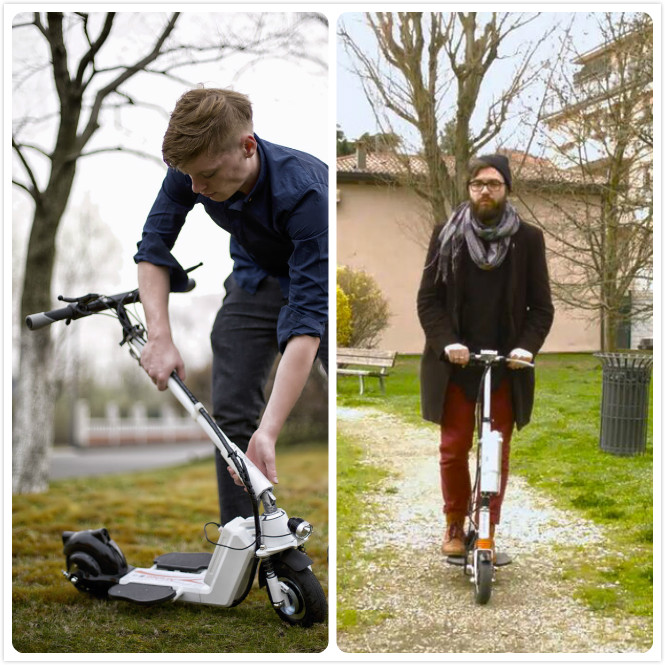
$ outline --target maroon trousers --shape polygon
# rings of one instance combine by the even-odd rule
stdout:
[[[447,388],[441,425],[440,460],[441,485],[444,503],[444,513],[464,516],[467,512],[472,489],[469,468],[469,452],[472,448],[475,423],[475,403],[467,398],[462,388],[449,380]],[[510,444],[514,423],[509,379],[505,378],[491,396],[491,410],[492,428],[501,431],[503,438],[500,493],[492,497],[490,504],[490,520],[492,524],[498,524],[509,471]]]

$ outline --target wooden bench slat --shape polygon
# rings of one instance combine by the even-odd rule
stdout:
[[[386,361],[372,361],[356,359],[338,358],[336,363],[339,365],[354,365],[391,368],[395,365],[393,361],[388,362]]]
[[[337,354],[347,356],[355,356],[371,358],[379,358],[392,359],[397,354],[395,352],[372,349],[353,348],[345,347],[337,349]]]

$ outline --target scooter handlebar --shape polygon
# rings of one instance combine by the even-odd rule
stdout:
[[[535,368],[535,363],[516,358],[512,358],[505,356],[501,356],[494,352],[482,352],[480,353],[471,353],[469,356],[470,363],[482,365],[497,364],[502,362],[507,363],[512,363],[526,367]]]
[[[75,313],[76,309],[74,305],[70,305],[60,309],[28,315],[26,318],[26,324],[29,329],[34,331],[45,327],[58,321],[71,318]]]
[[[28,315],[25,320],[26,326],[33,331],[46,327],[58,321],[78,319],[109,309],[113,309],[120,304],[124,304],[140,302],[140,296],[137,288],[136,290],[105,297],[96,295],[92,297],[88,296],[81,298],[62,308],[44,312]],[[189,277],[185,292],[190,292],[196,287],[195,279]]]

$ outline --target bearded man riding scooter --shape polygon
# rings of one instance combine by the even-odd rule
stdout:
[[[434,228],[417,298],[419,318],[427,339],[421,363],[421,401],[423,418],[440,425],[440,473],[446,528],[441,552],[448,557],[465,554],[464,522],[472,492],[468,460],[473,438],[476,402],[483,368],[468,366],[470,352],[477,353],[484,349],[495,349],[509,358],[531,362],[542,346],[552,324],[554,311],[551,297],[543,234],[539,229],[523,221],[508,199],[513,184],[509,161],[505,155],[493,154],[473,159],[469,165],[467,187],[469,199],[456,208],[445,224]],[[493,425],[503,436],[500,492],[490,502],[490,518],[493,549],[495,527],[499,522],[509,471],[510,442],[514,426],[521,428],[529,422],[533,405],[535,381],[533,369],[509,363],[493,374],[491,401]]]

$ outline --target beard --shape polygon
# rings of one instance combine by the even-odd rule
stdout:
[[[505,198],[496,202],[490,198],[486,199],[482,199],[476,202],[472,201],[470,203],[472,213],[477,220],[484,225],[489,226],[495,226],[501,219],[505,210]]]

